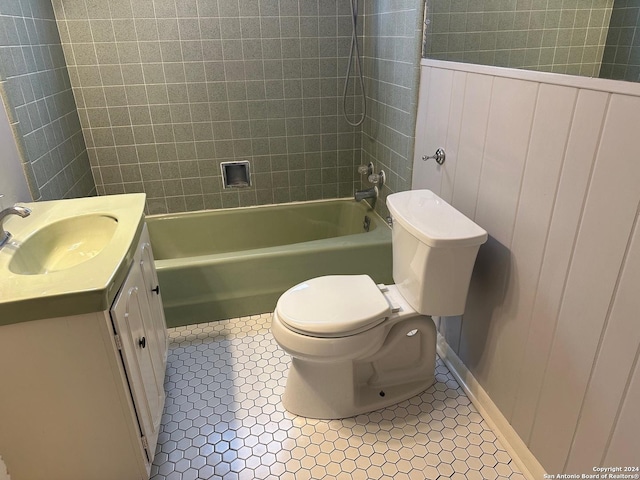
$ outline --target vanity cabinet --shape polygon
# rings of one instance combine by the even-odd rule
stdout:
[[[110,316],[113,323],[116,344],[120,352],[132,395],[142,436],[141,440],[150,466],[154,456],[165,398],[164,385],[164,376],[166,369],[168,339],[157,276],[154,264],[148,232],[145,224],[130,271],[117,296],[110,311]]]
[[[0,452],[12,480],[147,480],[153,460],[165,398],[163,385],[167,358],[167,332],[150,242],[145,225],[138,242],[129,271],[117,294],[109,311],[8,324],[0,327]]]

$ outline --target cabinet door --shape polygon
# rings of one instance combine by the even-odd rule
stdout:
[[[156,371],[159,366],[154,357],[152,343],[148,339],[152,337],[147,327],[150,314],[141,271],[135,261],[127,278],[111,309],[111,315],[116,333],[120,339],[123,360],[142,433],[148,444],[147,451],[150,463],[154,456],[165,397],[163,385],[164,369],[160,372]]]
[[[138,260],[143,280],[143,286],[148,299],[150,314],[149,323],[147,326],[147,331],[153,338],[154,343],[152,351],[156,356],[156,360],[161,367],[157,369],[163,377],[158,380],[163,381],[167,359],[168,337],[166,324],[162,302],[160,289],[151,246],[146,225],[145,226],[141,238],[136,258]]]

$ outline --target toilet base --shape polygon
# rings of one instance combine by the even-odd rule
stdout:
[[[350,395],[343,391],[338,391],[344,383],[337,381],[335,376],[331,381],[321,384],[311,385],[305,381],[305,376],[309,374],[309,364],[296,365],[294,360],[289,371],[286,389],[282,398],[283,405],[288,412],[303,417],[328,420],[346,418],[369,412],[398,403],[423,392],[434,383],[434,376],[420,381],[411,382],[407,384],[380,388],[369,387],[365,385],[351,390]],[[348,376],[353,370],[352,365],[333,365],[336,375]],[[322,365],[323,369],[322,375],[330,372],[326,369],[326,365]],[[316,379],[320,376],[316,373]]]
[[[282,401],[286,410],[300,416],[319,419],[337,419],[350,417],[369,412],[398,403],[422,392],[435,382],[435,350],[436,334],[433,322],[430,317],[418,316],[395,324],[388,330],[383,346],[368,358],[330,362],[323,361],[319,362],[293,357]]]

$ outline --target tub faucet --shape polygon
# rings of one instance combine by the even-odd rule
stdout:
[[[356,191],[354,197],[357,202],[359,202],[365,199],[370,198],[376,199],[378,196],[378,186],[374,186],[370,188],[365,190],[360,190]]]
[[[0,211],[0,248],[5,245],[11,236],[10,232],[4,230],[3,223],[6,216],[13,215],[17,215],[23,218],[27,217],[31,214],[31,210],[25,207],[18,206],[10,207]]]

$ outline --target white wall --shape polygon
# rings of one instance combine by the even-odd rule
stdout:
[[[441,332],[534,454],[549,473],[591,473],[594,466],[636,465],[640,454],[640,414],[640,374],[638,364],[640,340],[640,230],[637,225],[640,196],[640,85],[636,84],[427,60],[423,61],[412,188],[430,188],[489,231],[490,239],[479,251],[465,316],[441,321]],[[447,159],[443,167],[419,159],[424,154],[433,154],[438,146],[446,149]]]
[[[0,209],[10,206],[17,202],[28,202],[32,200],[31,194],[29,192],[13,135],[2,99],[0,97],[0,194],[5,195],[0,200]]]

